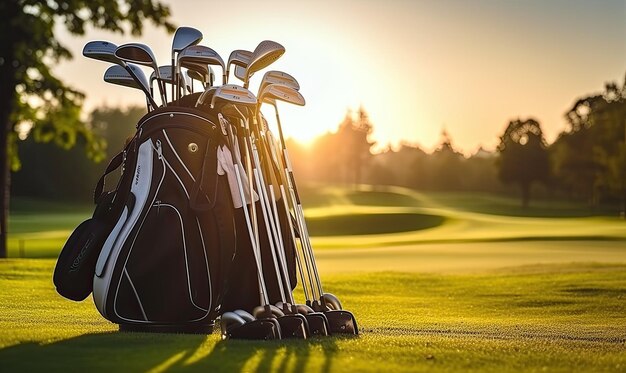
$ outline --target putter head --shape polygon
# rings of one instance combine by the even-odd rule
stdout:
[[[241,105],[247,107],[253,107],[256,105],[257,101],[256,97],[248,90],[240,86],[235,85],[231,84],[227,84],[219,87],[216,89],[211,101],[211,107],[214,107],[217,100],[226,101],[237,106]]]
[[[325,336],[329,335],[330,331],[329,321],[324,313],[320,312],[316,312],[307,305],[299,304],[295,306],[298,313],[304,315],[308,322],[309,330],[311,336]]]
[[[158,71],[158,67],[156,62],[156,58],[154,54],[151,49],[147,45],[140,43],[128,43],[118,47],[115,51],[115,56],[124,61],[141,65],[152,67],[155,71]],[[160,78],[159,74],[156,76]]]
[[[117,85],[138,89],[144,91],[149,89],[149,84],[147,79],[143,71],[137,66],[132,64],[128,64],[128,66],[133,72],[137,78],[141,83],[144,87],[139,86],[136,82],[124,67],[117,65],[110,66],[105,72],[104,77],[105,82]]]
[[[272,99],[281,101],[289,103],[300,106],[304,106],[306,102],[303,96],[296,90],[292,88],[279,84],[268,84],[263,90],[259,96],[259,101],[262,102],[268,99]]]
[[[221,331],[222,339],[238,339],[261,340],[270,340],[281,339],[281,334],[280,325],[277,320],[272,318],[247,321],[236,313],[234,312],[225,312],[221,317]]]
[[[83,56],[101,61],[112,63],[118,65],[122,65],[122,61],[117,57],[115,55],[115,50],[117,49],[117,45],[107,41],[89,41],[84,47],[82,52]]]
[[[281,71],[272,70],[265,73],[262,79],[261,83],[259,87],[259,97],[264,88],[268,85],[273,84],[278,84],[286,86],[291,88],[299,92],[300,86],[296,79],[292,76],[286,73]]]
[[[329,324],[329,329],[331,334],[340,334],[359,335],[358,326],[355,317],[351,312],[341,309],[341,304],[337,297],[329,293],[324,293],[320,300],[314,300],[310,306],[316,311],[324,313],[328,320]],[[334,309],[331,307],[338,307],[338,309]]]
[[[282,338],[307,339],[310,335],[309,327],[307,319],[304,315],[296,314],[289,314],[276,319],[280,326],[281,334]]]
[[[341,303],[338,298],[334,295],[330,293],[323,293],[322,297],[323,299],[323,304],[324,304],[329,308],[333,310],[342,310],[343,308]]]
[[[203,36],[202,32],[194,28],[190,27],[183,27],[185,26],[177,28],[175,32],[173,39],[172,46],[172,51],[177,53],[190,46],[198,44],[202,40]]]
[[[329,325],[329,329],[331,334],[338,334],[359,335],[358,326],[355,318],[351,312],[344,310],[331,310],[323,312],[327,318]]]
[[[263,40],[255,49],[251,57],[245,73],[246,77],[244,85],[247,85],[248,80],[252,73],[256,72],[268,66],[274,62],[285,53],[285,48],[280,44],[276,42],[268,40]]]

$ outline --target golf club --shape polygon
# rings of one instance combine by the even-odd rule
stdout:
[[[148,88],[148,81],[142,70],[137,66],[132,64],[128,64],[128,67],[133,71],[134,77],[124,67],[117,65],[110,66],[105,72],[104,77],[105,82],[126,87],[138,89],[145,93]],[[147,108],[149,112],[151,109],[151,104],[149,100],[147,102]],[[141,81],[141,84],[137,84],[137,80]]]
[[[231,116],[241,120],[244,125],[240,128],[244,131],[243,139],[248,167],[249,182],[254,179],[259,197],[262,216],[258,218],[264,222],[267,241],[270,246],[270,251],[280,288],[281,295],[284,299],[281,276],[278,266],[274,244],[275,238],[273,234],[275,230],[273,219],[268,212],[267,192],[265,188],[265,184],[256,147],[250,132],[250,127],[248,123],[248,115],[244,114],[245,109],[256,110],[256,98],[247,90],[241,87],[233,85],[225,85],[216,90],[212,99],[212,107],[218,99],[224,99],[230,102],[235,102],[239,104],[232,104],[221,110]],[[262,305],[253,310],[253,314],[258,318],[277,317],[283,337],[306,338],[309,334],[306,318],[301,315],[286,315],[282,312],[268,312],[273,309],[269,302],[261,260],[260,239],[258,235],[258,228],[250,221],[250,217],[247,212],[247,206],[243,206],[250,239],[254,241],[253,245],[256,264]],[[234,152],[238,152],[240,148],[236,145],[237,137],[231,140]],[[254,203],[251,203],[252,217],[256,216]],[[232,137],[233,136],[232,126],[229,125]],[[251,233],[254,228],[256,234]],[[233,154],[233,160],[237,159]],[[249,190],[254,190],[251,186]],[[239,159],[243,159],[240,155]]]
[[[231,53],[228,59],[226,67],[227,68],[226,72],[226,76],[227,82],[229,78],[230,66],[233,64],[244,68],[244,73],[240,75],[243,77],[245,74],[245,69],[249,63],[252,56],[253,52],[245,50],[235,50],[231,52]],[[245,79],[239,79],[243,81]]]
[[[184,49],[178,54],[177,63],[178,69],[180,69],[181,65],[187,63],[210,65],[218,65],[222,68],[223,74],[223,84],[227,83],[225,75],[226,73],[224,61],[218,53],[209,47],[198,45],[193,45]]]
[[[268,40],[261,41],[253,52],[245,72],[244,88],[247,88],[249,84],[249,79],[253,73],[257,72],[270,65],[283,55],[285,52],[285,48],[280,44],[276,42]]]
[[[177,90],[176,84],[178,83],[175,55],[190,46],[198,44],[203,39],[203,34],[197,29],[190,27],[179,27],[175,32],[172,43],[171,54],[171,63],[172,69],[171,71],[172,79],[175,84],[172,85],[172,101],[176,98],[175,94]]]
[[[349,311],[343,310],[340,302],[334,295],[323,292],[322,286],[317,268],[299,195],[285,143],[281,124],[275,100],[283,101],[297,105],[303,106],[305,101],[301,94],[294,89],[280,84],[271,84],[266,86],[259,96],[259,102],[270,102],[275,109],[277,123],[282,150],[282,163],[286,166],[287,181],[290,192],[290,200],[293,206],[298,227],[304,262],[310,280],[312,300],[307,295],[307,304],[316,311],[322,312],[327,316],[332,334],[333,333],[358,334],[358,328],[355,317]],[[272,101],[265,100],[270,98]]]
[[[151,93],[147,88],[143,88],[144,86],[143,82],[135,75],[135,71],[129,67],[127,63],[116,56],[114,51],[117,49],[117,45],[106,41],[91,41],[85,45],[82,52],[85,57],[115,64],[124,68],[135,81],[139,87],[143,90],[150,105],[153,109],[158,107]]]
[[[115,56],[124,61],[151,67],[155,72],[157,79],[159,79],[159,90],[161,95],[163,106],[167,106],[167,101],[164,90],[164,83],[160,79],[161,79],[158,66],[153,52],[147,45],[139,43],[129,43],[119,46],[115,51]]]

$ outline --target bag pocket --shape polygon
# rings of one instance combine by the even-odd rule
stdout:
[[[96,219],[88,219],[80,224],[72,233],[65,244],[58,258],[54,272],[53,279],[57,292],[64,297],[76,301],[82,301],[93,291],[93,277],[97,260],[104,241],[106,238],[109,230],[108,225]]]

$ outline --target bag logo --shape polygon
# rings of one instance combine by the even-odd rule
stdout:
[[[82,248],[79,254],[73,262],[69,270],[70,273],[75,272],[79,269],[79,267],[85,256],[86,255],[90,245],[92,243],[92,239],[90,238],[85,244]]]

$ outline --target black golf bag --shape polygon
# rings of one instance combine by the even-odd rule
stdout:
[[[259,292],[255,262],[241,207],[235,209],[232,196],[237,187],[229,184],[227,174],[221,172],[217,152],[226,149],[225,133],[213,111],[170,106],[152,111],[139,121],[136,134],[121,153],[113,159],[96,187],[97,208],[93,218],[80,225],[68,240],[58,260],[54,280],[60,294],[73,300],[83,300],[93,290],[93,298],[97,308],[104,317],[126,330],[204,332],[210,329],[216,317],[225,310],[252,308],[259,305]],[[269,293],[273,301],[278,301],[280,296],[268,246],[262,243],[263,265]],[[296,284],[293,242],[285,235],[288,263],[293,288]],[[104,180],[107,175],[119,169],[123,172],[114,190],[104,191]]]

